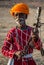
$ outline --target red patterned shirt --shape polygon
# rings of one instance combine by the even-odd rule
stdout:
[[[18,28],[16,29],[17,28],[12,28],[8,33],[4,41],[4,44],[2,48],[2,52],[5,56],[9,57],[13,57],[14,53],[19,50],[23,50],[24,46],[28,43],[30,36],[31,38],[31,33],[32,29],[29,25],[26,30],[22,30]],[[34,42],[35,47],[39,50],[40,50],[40,45],[42,44],[38,43],[41,41],[39,39],[37,43]],[[33,53],[33,48],[29,47],[28,53],[31,54],[29,53]]]

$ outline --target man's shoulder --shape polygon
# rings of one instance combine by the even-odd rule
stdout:
[[[14,33],[16,29],[16,27],[12,28],[8,31],[10,33]]]
[[[34,27],[28,26],[26,27],[30,30],[34,29],[32,28]]]

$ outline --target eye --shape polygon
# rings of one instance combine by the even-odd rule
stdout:
[[[18,12],[17,14],[14,15],[17,16],[18,16]]]

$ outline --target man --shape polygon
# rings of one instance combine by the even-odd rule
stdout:
[[[29,13],[29,9],[27,5],[24,3],[19,3],[15,5],[15,7],[14,5],[10,11],[11,14],[15,19],[18,25],[17,27],[13,28],[9,31],[5,40],[4,39],[4,44],[2,48],[2,53],[6,56],[10,58],[14,58],[14,65],[36,65],[35,61],[34,61],[32,56],[33,50],[33,48],[35,48],[39,50],[41,49],[42,45],[41,40],[40,42],[39,36],[36,36],[39,34],[35,35],[32,33],[31,35],[31,33],[33,29],[32,27],[26,25],[26,22],[25,22],[27,18]],[[32,36],[32,39],[33,43],[29,43],[29,49],[27,46],[28,51],[27,52],[29,53],[22,55],[24,56],[21,56],[23,52],[21,51],[25,49],[24,48],[27,44],[28,46],[28,42]],[[11,45],[12,47],[10,50]]]

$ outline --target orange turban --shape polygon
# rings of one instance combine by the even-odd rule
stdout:
[[[13,17],[13,13],[15,16],[16,13],[20,13],[29,14],[29,9],[27,5],[23,3],[19,3],[15,5],[11,8],[10,13]]]

